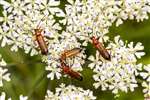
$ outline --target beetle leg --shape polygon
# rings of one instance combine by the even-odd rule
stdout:
[[[43,37],[43,38],[47,46],[49,44],[48,39],[44,34]]]
[[[51,40],[55,39],[51,37],[45,35],[44,37],[47,39]]]
[[[32,38],[33,41],[35,45],[37,45],[36,41],[36,37],[35,34]]]
[[[46,45],[50,44],[48,43],[50,42],[46,41]]]
[[[35,47],[36,50],[39,51],[40,51],[40,48],[39,47]]]
[[[107,48],[109,49],[105,49],[107,50],[111,50],[111,48]]]
[[[36,41],[36,37],[37,36],[33,35],[32,40],[35,41]]]

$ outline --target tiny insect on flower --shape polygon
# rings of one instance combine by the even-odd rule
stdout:
[[[99,52],[103,58],[110,61],[111,59],[110,55],[106,49],[101,42],[100,42],[97,40],[99,39],[94,36],[91,37],[92,43],[94,46]]]
[[[83,77],[81,76],[82,75],[77,72],[71,69],[72,68],[67,65],[60,59],[61,66],[60,66],[63,72],[71,77],[76,79],[80,81],[84,80],[83,79]]]
[[[43,28],[42,30],[39,26],[38,28],[39,24],[35,30],[34,28],[36,38],[36,42],[37,41],[40,48],[41,52],[43,55],[47,55],[48,53],[48,49],[45,39],[44,41],[44,36],[41,34],[43,30]],[[45,16],[42,18],[43,19]]]
[[[77,54],[81,52],[81,49],[79,48],[73,48],[75,49],[67,50],[63,53],[61,55],[61,60],[65,60],[67,58],[73,57],[77,55]]]

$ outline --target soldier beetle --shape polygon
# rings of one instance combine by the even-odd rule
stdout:
[[[94,36],[91,37],[92,43],[94,46],[99,52],[103,58],[110,61],[111,59],[110,55],[106,49],[101,42],[100,42],[97,40],[99,39]]]
[[[48,53],[48,49],[45,39],[44,41],[44,36],[42,34],[43,28],[42,30],[39,26],[38,28],[39,25],[38,24],[36,29],[34,29],[36,40],[40,49],[42,54],[45,55],[49,54]],[[42,20],[45,16],[41,19]],[[38,23],[40,24],[41,21]]]
[[[81,81],[83,80],[83,77],[81,76],[82,75],[77,72],[73,70],[60,59],[61,66],[60,67],[64,73],[68,75],[73,78],[78,80]]]
[[[75,56],[82,51],[81,50],[80,48],[75,48],[73,49],[64,51],[61,55],[61,60],[66,60],[64,59],[69,58]]]

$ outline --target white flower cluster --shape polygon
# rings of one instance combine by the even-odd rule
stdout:
[[[66,11],[66,18],[63,23],[67,23],[67,30],[70,32],[74,32],[75,35],[81,35],[82,36],[89,34],[96,35],[99,37],[103,37],[109,30],[108,30],[110,26],[114,23],[118,26],[123,23],[123,21],[128,19],[132,20],[135,19],[138,21],[143,21],[144,19],[148,19],[148,13],[150,13],[150,1],[148,0],[75,0],[75,3],[74,0],[69,0],[67,1],[71,4],[67,4],[65,9]],[[80,40],[80,37],[78,36],[79,38]]]
[[[6,92],[2,92],[0,96],[0,100],[6,100],[6,94],[4,93]],[[27,100],[29,98],[26,96],[20,95],[19,100]],[[11,98],[8,98],[7,100],[11,100]]]
[[[118,26],[123,23],[123,21],[128,19],[132,20],[136,19],[138,22],[148,18],[148,13],[150,13],[150,1],[148,0],[110,0],[77,0],[68,0],[69,4],[67,4],[65,10],[66,10],[66,14],[65,19],[63,23],[67,25],[66,30],[69,32],[74,33],[71,35],[74,35],[81,40],[84,40],[84,43],[85,47],[90,40],[90,37],[93,36],[99,37],[107,40],[109,39],[105,36],[109,31],[109,27],[114,23]],[[97,83],[94,83],[95,88],[102,87],[102,91],[108,89],[113,90],[113,93],[118,93],[118,89],[119,90],[127,92],[129,88],[132,92],[136,86],[137,88],[137,82],[135,78],[139,73],[138,70],[140,70],[142,66],[142,64],[137,64],[137,59],[142,58],[140,57],[144,55],[144,52],[140,51],[144,49],[144,47],[140,44],[142,43],[137,43],[135,47],[133,46],[133,42],[129,43],[128,45],[126,44],[121,40],[119,40],[119,36],[115,37],[115,43],[108,41],[111,43],[109,43],[107,48],[110,48],[111,61],[107,61],[102,58],[99,53],[100,52],[96,52],[96,59],[92,56],[89,57],[89,61],[90,60],[93,62],[89,64],[89,67],[93,69],[93,70],[96,74],[93,77],[96,82]]]
[[[0,87],[4,86],[3,85],[3,80],[10,81],[11,80],[10,77],[10,73],[8,73],[8,69],[6,67],[7,65],[5,61],[3,60],[1,54],[0,56]]]
[[[0,38],[2,41],[1,45],[2,47],[6,45],[7,44],[12,46],[11,49],[13,51],[17,51],[19,47],[20,48],[23,48],[25,51],[25,53],[29,53],[30,51],[31,56],[36,54],[38,53],[36,49],[37,48],[34,42],[34,38],[33,40],[34,34],[34,29],[40,27],[45,30],[44,31],[42,34],[50,38],[54,38],[51,41],[54,41],[58,39],[58,30],[61,30],[61,28],[58,23],[55,23],[54,15],[60,16],[62,11],[57,7],[59,5],[60,1],[50,0],[26,0],[12,0],[10,3],[5,1],[6,0],[1,0],[0,3],[3,7],[3,17],[0,17],[0,24],[1,22],[0,31]],[[50,40],[48,41],[50,44]]]
[[[98,51],[97,50],[96,57],[95,59],[94,56],[90,56],[88,59],[93,62],[89,64],[89,67],[93,70],[95,74],[93,76],[95,83],[94,84],[95,88],[101,87],[102,90],[108,90],[106,89],[112,90],[113,93],[117,94],[119,89],[120,90],[126,92],[128,91],[128,87],[131,91],[134,91],[134,88],[138,86],[137,82],[135,78],[139,73],[138,74],[138,70],[140,70],[142,66],[142,64],[137,64],[137,58],[141,58],[145,53],[140,50],[142,50],[145,48],[140,44],[142,43],[138,43],[134,46],[133,47],[133,42],[130,42],[128,45],[123,42],[118,35],[117,37],[116,35],[114,42],[109,43],[108,48],[110,48],[111,61],[107,61],[103,59],[100,55]]]
[[[143,92],[145,95],[143,96],[148,97],[150,97],[150,64],[148,65],[144,65],[143,69],[144,67],[144,71],[142,72],[140,72],[140,77],[141,75],[144,80],[142,84],[143,88],[144,86]]]
[[[74,85],[65,86],[63,83],[62,85],[61,83],[60,88],[56,88],[56,93],[55,94],[52,92],[48,90],[47,93],[46,97],[45,95],[45,100],[95,100],[96,98],[97,97],[93,96],[93,92],[89,90],[83,90],[82,88],[73,86]]]
[[[82,45],[86,46],[89,41],[91,36],[95,36],[97,38],[103,39],[108,42],[109,42],[107,48],[110,48],[109,53],[111,56],[111,61],[107,61],[101,57],[100,53],[96,51],[96,57],[91,55],[88,59],[92,62],[88,65],[93,70],[95,74],[93,76],[95,82],[94,84],[95,88],[101,87],[102,91],[107,89],[111,90],[116,94],[119,90],[127,92],[130,89],[132,92],[136,86],[137,88],[137,82],[135,78],[139,74],[138,70],[141,70],[142,64],[137,64],[137,59],[141,58],[145,53],[141,51],[145,48],[138,42],[134,47],[133,42],[126,44],[121,40],[119,36],[115,36],[114,42],[110,41],[106,35],[109,31],[109,27],[114,23],[118,26],[123,23],[123,21],[128,19],[132,20],[143,21],[144,19],[148,19],[148,13],[150,13],[150,0],[74,0],[67,0],[69,4],[66,4],[65,9],[66,14],[58,7],[60,4],[60,0],[11,0],[11,3],[4,0],[0,0],[0,3],[3,7],[3,16],[0,17],[0,33],[1,47],[4,47],[6,45],[10,45],[12,51],[18,51],[18,48],[21,48],[25,50],[25,53],[30,53],[31,56],[38,54],[38,47],[34,41],[34,29],[40,28],[43,29],[42,35],[47,38],[45,39],[48,43],[48,53],[46,56],[42,56],[42,60],[47,63],[46,70],[51,72],[46,76],[52,80],[56,77],[58,80],[62,76],[60,66],[60,58],[62,53],[66,50],[70,50],[76,48],[81,48],[82,50]],[[71,100],[76,99],[85,99],[87,100],[96,99],[90,90],[85,91],[81,88],[77,88],[72,86],[65,87],[62,83],[61,88],[57,88],[55,94],[49,91],[45,99],[47,100],[58,99],[62,100],[68,98]],[[83,49],[77,56],[70,58],[66,58],[66,64],[76,71],[82,71],[82,65],[84,64],[86,56]],[[0,67],[1,76],[0,85],[2,87],[2,79],[9,81],[9,74],[6,74],[7,70]],[[147,88],[143,92],[149,94],[149,85],[143,82],[143,86]],[[64,19],[56,21],[55,17],[64,17]],[[77,40],[84,40],[83,45]],[[62,28],[59,23],[63,23],[64,27]],[[149,76],[144,74],[144,79]],[[58,33],[60,29],[62,33]]]
[[[34,1],[30,0],[17,0],[11,1],[11,3],[5,2],[7,1],[2,0],[0,3],[1,4],[3,5],[3,9],[4,9],[3,13],[3,17],[0,17],[0,23],[2,23],[2,25],[0,28],[0,34],[2,41],[1,45],[2,47],[6,45],[6,44],[11,45],[12,45],[11,50],[13,51],[17,51],[19,46],[19,48],[23,48],[25,51],[25,53],[30,53],[32,57],[32,55],[38,54],[38,50],[37,52],[38,47],[35,43],[33,38],[34,36],[34,29],[36,29],[38,25],[39,26],[44,29],[43,36],[46,37],[46,41],[48,42],[48,51],[50,51],[46,59],[44,55],[43,60],[48,63],[48,65],[45,69],[51,72],[48,74],[48,78],[52,78],[50,79],[53,80],[56,73],[56,78],[59,79],[61,75],[60,72],[60,67],[59,69],[60,64],[59,60],[60,56],[63,51],[68,50],[75,48],[80,47],[80,43],[76,40],[76,38],[71,36],[70,34],[66,32],[62,32],[61,36],[57,31],[62,29],[59,25],[55,20],[53,15],[57,15],[55,16],[60,17],[64,16],[64,14],[61,9],[57,7],[60,3],[60,1],[50,0],[41,0],[43,1],[37,0]],[[82,54],[84,53],[82,51],[75,59],[71,59],[68,61],[70,66],[75,70],[82,70],[82,66],[81,66],[84,62],[85,61],[82,59],[86,57]]]

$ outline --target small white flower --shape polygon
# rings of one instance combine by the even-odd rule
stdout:
[[[3,91],[0,96],[0,100],[6,100],[6,95],[5,91],[4,93]],[[7,100],[11,100],[11,98],[8,98]]]
[[[1,60],[0,61],[0,66],[4,66],[3,67],[7,65],[7,63],[3,60],[1,54],[0,56]]]
[[[27,100],[29,98],[26,96],[20,95],[19,100]]]
[[[10,81],[10,73],[8,73],[8,69],[4,68],[7,64],[6,63],[2,58],[1,54],[0,56],[0,87],[4,86],[3,85],[3,80]]]
[[[144,78],[142,79],[146,79],[149,83],[150,81],[150,64],[146,66],[144,66],[144,68],[145,72],[141,72],[140,75]]]
[[[97,50],[96,53],[96,57],[95,59],[93,55],[89,56],[88,60],[92,61],[93,62],[89,64],[88,67],[90,67],[92,69],[96,67],[98,67],[102,64],[102,60],[101,62],[99,55],[100,56],[99,52]]]
[[[6,94],[3,92],[2,91],[0,98],[0,100],[5,100]]]
[[[0,87],[4,86],[3,85],[3,81],[2,83],[3,80],[10,81],[10,74],[6,72],[9,70],[5,69],[4,69],[0,67]]]
[[[123,23],[124,22],[120,19],[119,18],[116,22],[116,26],[118,27],[119,25]]]
[[[0,17],[0,23],[1,21],[4,25],[8,24],[12,24],[13,15],[11,15],[4,9],[2,13],[3,15],[3,17]]]
[[[144,87],[143,91],[144,95],[146,98],[149,97],[150,97],[150,64],[146,65],[144,65],[143,69],[144,67],[144,70],[140,72],[140,76],[145,80],[142,82],[142,87]]]
[[[59,79],[60,79],[61,75],[60,70],[60,68],[56,68],[58,67],[54,65],[54,63],[50,66],[46,67],[46,71],[47,70],[51,72],[46,76],[52,80],[54,80],[54,76],[56,75],[56,78]]]
[[[142,84],[142,87],[144,87],[143,92],[145,97],[149,97],[150,95],[150,82],[148,82],[148,83],[144,81]]]

